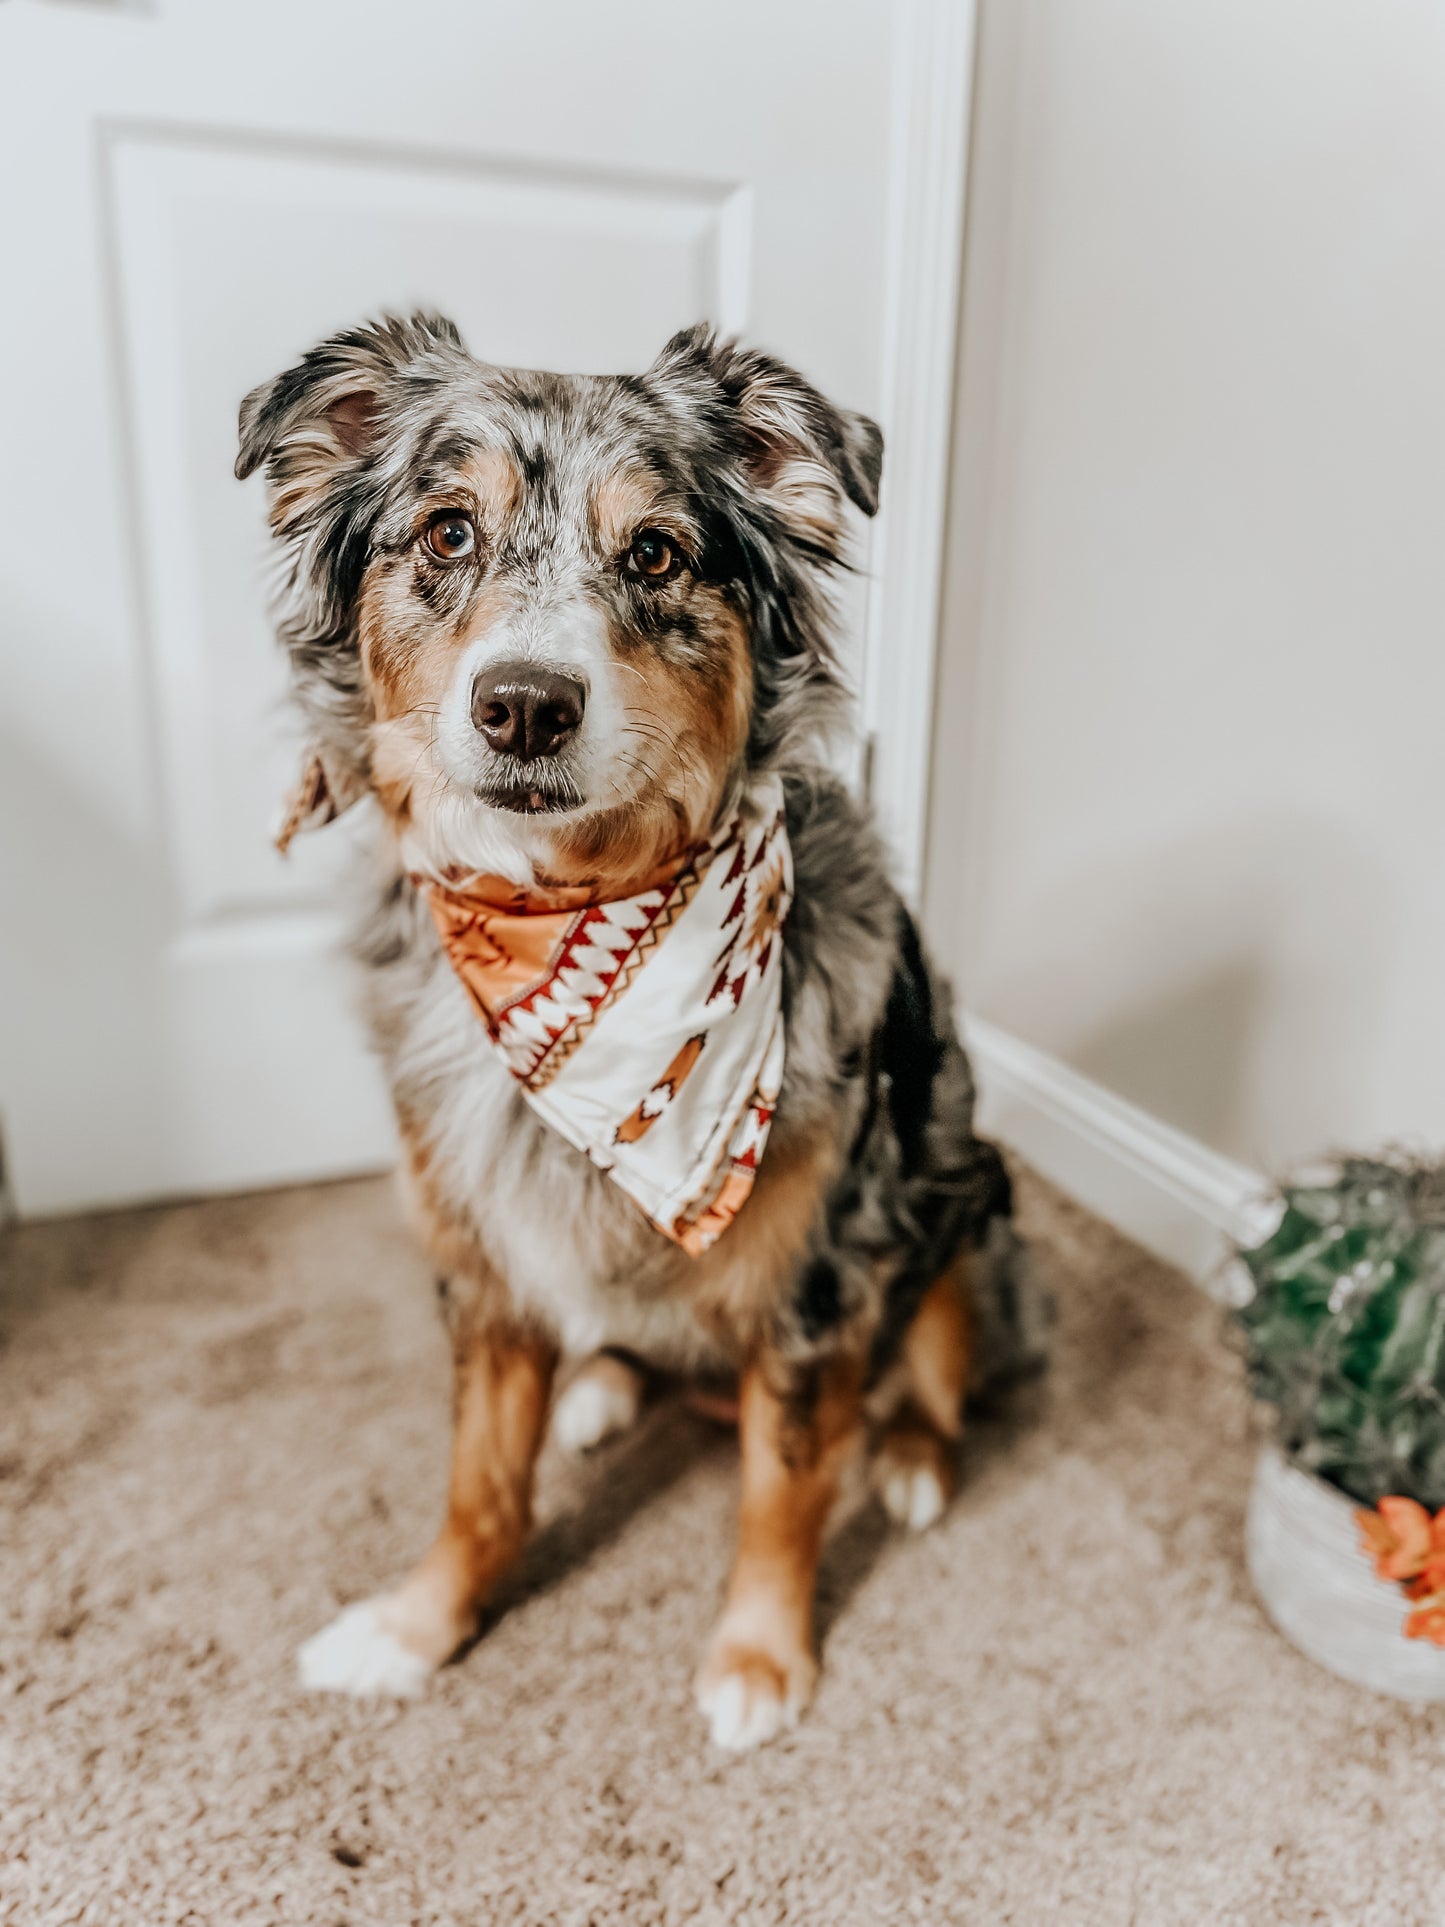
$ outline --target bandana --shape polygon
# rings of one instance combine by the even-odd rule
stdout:
[[[694,1256],[709,1248],[733,1220],[751,1191],[781,1087],[784,1058],[781,931],[791,899],[792,867],[779,783],[775,777],[758,786],[729,825],[670,875],[625,899],[597,903],[585,889],[530,893],[496,878],[477,877],[458,887],[420,878],[445,950],[496,1048],[535,1112],[609,1176],[642,1210],[656,1229]]]

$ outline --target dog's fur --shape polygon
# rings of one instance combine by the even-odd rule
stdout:
[[[423,314],[340,333],[244,400],[238,475],[264,467],[283,570],[278,617],[298,699],[335,785],[372,793],[382,833],[354,943],[367,972],[370,1019],[396,1102],[414,1215],[441,1277],[457,1364],[456,1436],[447,1520],[436,1546],[400,1589],[348,1614],[308,1649],[306,1673],[318,1684],[408,1691],[473,1632],[488,1586],[526,1534],[531,1475],[558,1355],[616,1347],[671,1369],[739,1372],[744,1486],[738,1567],[698,1691],[716,1738],[734,1746],[766,1737],[800,1710],[815,1676],[809,1615],[817,1550],[842,1459],[860,1431],[869,1390],[887,1380],[901,1401],[882,1443],[885,1491],[892,1510],[923,1524],[943,1502],[966,1383],[1033,1354],[1004,1166],[972,1129],[973,1088],[944,987],[930,969],[867,820],[822,759],[844,695],[831,645],[829,581],[846,563],[845,499],[870,516],[877,509],[882,447],[875,425],[828,402],[786,365],[695,328],[675,336],[643,377],[568,378],[479,364],[447,320]],[[412,877],[489,873],[539,888],[582,883],[616,897],[705,837],[761,770],[783,777],[796,895],[785,933],[786,1076],[760,1178],[737,1222],[703,1258],[688,1258],[529,1109],[450,970]],[[475,678],[503,658],[571,674],[588,691],[583,725],[558,753],[519,764],[491,747],[471,721]],[[475,531],[470,554],[438,557],[427,544],[440,516]],[[660,532],[673,558],[663,581],[638,572],[640,531]]]

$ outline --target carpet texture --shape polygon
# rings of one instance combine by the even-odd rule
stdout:
[[[677,1922],[879,1927],[884,1923],[1420,1922],[1445,1920],[1445,1837],[1438,1790],[1445,1716],[1389,1706],[1323,1675],[1276,1638],[1254,1603],[1241,1562],[1241,1526],[1255,1437],[1219,1313],[1200,1293],[1033,1180],[1022,1185],[1024,1226],[1048,1251],[1063,1314],[1052,1378],[971,1427],[960,1494],[940,1526],[912,1541],[887,1531],[871,1502],[843,1518],[828,1551],[821,1607],[825,1669],[813,1713],[792,1736],[741,1760],[710,1752],[690,1701],[690,1674],[719,1601],[731,1544],[735,1441],[664,1401],[635,1434],[578,1467],[549,1451],[542,1476],[542,1530],[482,1641],[417,1704],[386,1708],[302,1695],[294,1682],[293,1649],[338,1608],[400,1572],[428,1539],[442,1492],[449,1380],[430,1284],[385,1183],[369,1181],[22,1228],[0,1240],[0,1919],[26,1926],[269,1922],[635,1927]]]

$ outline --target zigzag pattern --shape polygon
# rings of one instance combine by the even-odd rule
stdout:
[[[651,948],[661,941],[696,892],[701,874],[693,865],[666,890],[652,891],[620,903],[595,905],[579,911],[563,936],[549,979],[519,997],[498,1015],[495,1040],[514,1073],[532,1090],[544,1089],[583,1040],[608,1004],[625,990]]]
[[[695,894],[701,880],[701,872],[691,867],[678,881],[663,908],[654,916],[621,966],[604,995],[588,1013],[578,1017],[566,1034],[558,1037],[537,1070],[527,1081],[530,1089],[542,1089],[557,1073],[580,1044],[606,1007],[626,990],[650,949],[658,943],[680,916]]]

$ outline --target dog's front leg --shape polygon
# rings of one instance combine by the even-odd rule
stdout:
[[[735,1751],[764,1742],[795,1721],[811,1696],[817,1672],[812,1625],[816,1574],[825,1528],[843,1464],[861,1434],[861,1371],[856,1361],[839,1359],[798,1367],[763,1357],[743,1372],[740,1401],[742,1477],[738,1551],[724,1610],[697,1682],[697,1698],[716,1744]]]
[[[536,1335],[510,1324],[497,1323],[458,1333],[455,1342],[455,1410],[447,1514],[438,1538],[408,1578],[396,1590],[349,1608],[301,1649],[302,1682],[311,1687],[362,1694],[412,1695],[420,1691],[429,1675],[476,1631],[480,1609],[497,1577],[518,1556],[530,1525],[533,1472],[544,1431],[556,1350]]]

